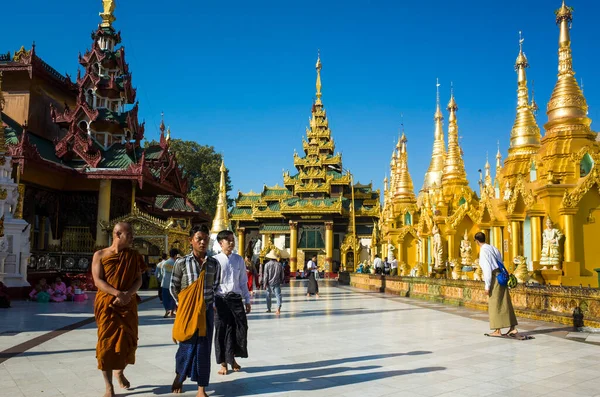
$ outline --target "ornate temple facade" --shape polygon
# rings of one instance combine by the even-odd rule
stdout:
[[[229,215],[236,228],[240,250],[256,259],[262,257],[273,248],[289,259],[292,272],[301,271],[305,262],[313,255],[318,255],[319,265],[328,272],[336,272],[342,267],[352,272],[355,263],[369,259],[376,252],[370,247],[377,246],[377,224],[380,213],[380,192],[372,190],[372,185],[355,184],[351,173],[342,167],[342,155],[335,152],[335,146],[322,100],[321,85],[321,60],[317,60],[316,98],[312,105],[310,125],[306,130],[306,138],[302,141],[304,155],[294,154],[293,161],[297,173],[284,172],[283,185],[265,186],[260,193],[239,193],[235,201],[235,206]]]
[[[571,51],[570,28],[573,9],[564,3],[555,13],[559,29],[558,78],[547,107],[543,136],[535,116],[538,106],[529,94],[526,71],[529,66],[521,41],[515,68],[517,75],[517,101],[516,118],[508,139],[508,155],[503,163],[498,149],[494,177],[488,161],[485,166],[485,175],[480,175],[479,194],[469,188],[458,139],[457,101],[452,94],[448,106],[448,146],[445,145],[439,94],[434,118],[435,126],[432,160],[419,193],[415,198],[406,161],[408,152],[405,138],[400,141],[393,154],[390,180],[386,182],[382,222],[382,244],[385,252],[395,252],[401,264],[399,274],[406,275],[419,273],[457,278],[477,278],[477,247],[472,241],[476,231],[484,231],[490,242],[502,252],[505,262],[520,281],[534,280],[548,284],[598,287],[596,271],[600,249],[596,239],[600,232],[600,216],[600,144],[597,133],[592,130],[585,97],[575,78]]]
[[[161,121],[160,144],[143,148],[144,124],[139,122],[136,95],[120,34],[113,28],[115,1],[105,1],[100,24],[92,34],[91,48],[79,58],[80,68],[75,81],[59,73],[37,55],[35,46],[0,56],[0,70],[4,75],[3,92],[5,103],[1,116],[7,150],[15,167],[14,176],[20,195],[14,218],[22,218],[31,224],[31,250],[30,271],[67,271],[86,270],[91,262],[91,256],[95,249],[109,245],[112,226],[119,221],[131,221],[136,235],[135,247],[146,256],[148,263],[155,263],[161,254],[172,247],[187,248],[187,233],[193,222],[209,222],[208,216],[186,199],[187,181],[169,147],[170,132]]]

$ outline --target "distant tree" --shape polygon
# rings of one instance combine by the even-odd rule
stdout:
[[[222,160],[222,155],[216,152],[213,146],[201,145],[194,141],[190,141],[178,139],[171,139],[169,143],[169,151],[175,154],[179,166],[184,170],[184,174],[189,181],[188,194],[188,198],[210,215],[214,216],[218,200],[220,179],[220,167]],[[231,189],[231,180],[226,169],[226,189],[228,193]],[[146,140],[145,146],[158,145],[157,141],[147,142]],[[227,196],[228,207],[233,206],[233,200]]]

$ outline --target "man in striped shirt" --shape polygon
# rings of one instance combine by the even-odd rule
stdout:
[[[182,385],[187,376],[198,384],[198,396],[206,396],[205,389],[209,382],[210,372],[210,362],[214,324],[214,312],[213,308],[214,294],[220,283],[221,274],[219,262],[206,254],[210,239],[209,229],[204,225],[191,228],[190,235],[190,243],[192,247],[192,252],[176,261],[171,278],[170,292],[175,301],[179,305],[179,294],[197,280],[204,270],[204,281],[203,296],[206,309],[206,335],[199,337],[197,333],[188,340],[180,342],[176,357],[176,376],[172,386],[172,393],[183,393]]]

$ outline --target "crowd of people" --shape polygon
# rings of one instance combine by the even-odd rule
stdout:
[[[84,285],[77,279],[71,280],[69,287],[62,281],[61,277],[56,277],[54,281],[49,284],[45,278],[41,278],[29,294],[29,300],[42,303],[53,302],[76,301],[84,301],[88,299]]]
[[[249,257],[244,258],[234,253],[235,241],[233,231],[223,230],[215,237],[222,251],[214,257],[208,254],[210,235],[207,226],[201,225],[191,229],[189,237],[192,252],[180,257],[178,250],[171,250],[168,257],[159,263],[156,270],[166,317],[175,317],[171,338],[179,345],[175,356],[175,376],[171,389],[174,394],[182,393],[183,383],[187,379],[197,383],[199,397],[207,396],[205,389],[209,382],[211,365],[211,354],[214,342],[216,362],[219,367],[218,374],[225,375],[230,371],[240,371],[241,366],[235,359],[248,357],[247,335],[248,329],[247,314],[251,312],[251,293],[255,287],[266,291],[267,312],[281,313],[282,303],[281,286],[289,280],[289,266],[281,263],[277,251],[271,250],[266,256],[267,262],[259,266],[259,271]],[[106,397],[114,396],[113,376],[122,388],[128,389],[130,384],[123,372],[126,366],[135,362],[138,322],[137,305],[140,301],[137,292],[142,285],[142,276],[147,270],[142,256],[131,248],[134,237],[129,223],[119,223],[114,227],[112,245],[95,253],[92,263],[92,272],[98,291],[94,308],[98,331],[96,357],[106,385]],[[307,295],[318,295],[316,256],[306,265],[305,272],[310,273]]]

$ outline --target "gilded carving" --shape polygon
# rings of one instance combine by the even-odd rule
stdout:
[[[600,192],[600,174],[596,165],[589,174],[585,177],[582,182],[578,185],[570,192],[566,188],[564,193],[561,205],[565,208],[575,208],[586,193],[595,185],[597,185]]]

